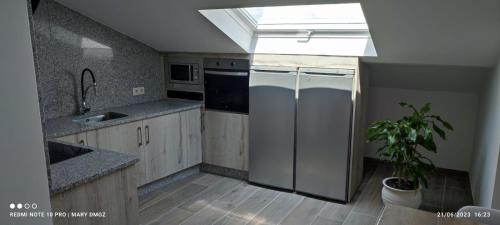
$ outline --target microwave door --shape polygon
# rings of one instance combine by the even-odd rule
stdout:
[[[171,64],[170,67],[170,81],[174,83],[190,83],[192,71],[192,65],[184,64]]]

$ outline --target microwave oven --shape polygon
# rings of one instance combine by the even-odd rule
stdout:
[[[169,76],[169,83],[186,84],[199,85],[201,80],[200,75],[200,67],[198,63],[186,63],[170,62],[167,67]]]

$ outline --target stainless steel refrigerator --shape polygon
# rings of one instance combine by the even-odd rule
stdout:
[[[354,71],[346,69],[334,69],[254,66],[251,71],[250,80],[249,115],[250,136],[249,181],[256,183],[281,188],[341,201],[347,201],[348,180],[350,156],[350,141],[352,114],[352,83]]]
[[[294,157],[295,127],[296,93],[297,67],[253,67],[250,74],[249,89],[249,136],[250,142],[249,146],[250,150],[249,159],[249,180],[256,183],[264,184],[270,186],[292,190],[294,186]]]

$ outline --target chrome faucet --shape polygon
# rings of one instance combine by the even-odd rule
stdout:
[[[81,76],[81,90],[82,100],[82,104],[80,108],[80,114],[84,114],[90,111],[90,107],[87,107],[86,104],[87,93],[91,87],[92,86],[90,86],[86,88],[84,86],[84,78],[85,72],[89,72],[91,76],[92,79],[94,92],[96,93],[96,82],[95,77],[93,73],[89,68],[86,68],[82,71]]]

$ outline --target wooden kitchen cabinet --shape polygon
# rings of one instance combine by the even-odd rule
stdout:
[[[137,156],[141,160],[136,164],[137,170],[137,182],[138,186],[154,181],[198,164],[202,162],[201,112],[199,108],[147,119],[99,129],[62,137],[55,139],[72,143],[80,143],[90,146]]]
[[[134,165],[104,176],[90,182],[60,193],[51,196],[51,206],[53,212],[84,212],[105,213],[104,217],[93,217],[89,216],[85,217],[54,217],[52,222],[56,225],[77,225],[100,224],[108,224],[135,225],[139,224],[138,205],[136,178]]]
[[[86,145],[92,147],[97,147],[97,132],[96,130],[93,130],[85,132],[86,134]]]
[[[183,151],[185,155],[186,167],[191,167],[198,164],[202,163],[202,145],[201,122],[201,109],[196,109],[194,110],[185,111],[180,113],[181,120],[182,138],[183,142],[182,145]]]
[[[137,170],[137,177],[138,175],[137,183],[139,186],[145,183],[146,181],[145,171],[147,166],[144,160],[144,151],[141,149],[144,144],[144,135],[143,122],[141,121],[134,122],[103,128],[96,130],[96,147],[101,149],[110,150],[132,155],[136,156],[141,160],[136,164]]]
[[[195,109],[144,120],[143,123],[145,134],[145,154],[147,181],[153,181],[201,163],[201,157],[202,153],[201,146],[201,114],[200,109]]]
[[[248,170],[248,115],[233,113],[214,111],[207,111],[204,112],[203,125],[203,162],[208,164],[235,169],[244,171]]]
[[[184,168],[182,148],[181,147],[181,141],[180,118],[179,113],[176,113],[149,119],[143,121],[145,139],[144,152],[145,153],[146,175],[148,182],[156,180],[176,172]]]
[[[180,119],[180,113],[176,113],[174,114],[170,114],[165,117],[166,123],[165,129],[166,139],[165,145],[167,157],[166,163],[167,165],[167,170],[164,176],[167,175],[172,174],[186,168],[185,163],[185,158],[184,153],[182,147],[182,135]]]

